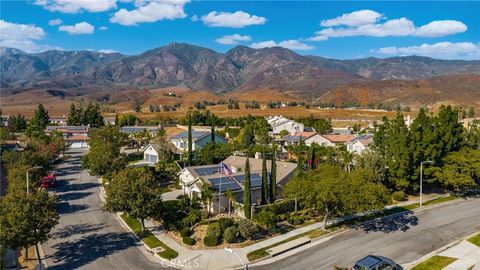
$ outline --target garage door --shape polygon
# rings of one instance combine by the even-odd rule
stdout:
[[[89,147],[88,143],[84,142],[86,143],[82,142],[73,142],[72,144],[71,142],[70,148],[74,149],[83,148],[87,148]]]
[[[157,163],[158,159],[159,158],[155,155],[149,155],[150,160],[149,161],[153,163]]]

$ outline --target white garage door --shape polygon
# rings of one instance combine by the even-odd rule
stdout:
[[[73,142],[70,146],[70,148],[74,149],[83,148],[87,148],[89,147],[88,143],[84,142]]]
[[[153,163],[157,163],[158,157],[154,155],[149,155],[150,159],[149,161]]]

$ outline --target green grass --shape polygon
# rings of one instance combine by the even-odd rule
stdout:
[[[327,231],[320,229],[315,229],[295,236],[293,236],[284,240],[263,248],[256,250],[253,251],[247,254],[247,257],[249,261],[253,261],[267,256],[269,255],[266,251],[269,249],[294,240],[299,238],[305,236],[311,239],[321,236],[328,233],[332,231],[333,230],[327,230]]]
[[[158,248],[156,247],[161,247],[165,250],[157,253],[160,257],[170,260],[177,257],[178,253],[174,250],[169,247],[162,242],[150,232],[148,231],[142,234],[141,231],[141,223],[137,219],[130,217],[125,213],[120,216],[127,224],[130,228],[141,240],[143,242],[151,249]]]
[[[480,234],[477,235],[467,240],[470,242],[480,247]]]
[[[440,270],[450,264],[456,260],[455,258],[452,258],[440,256],[434,256],[411,269],[414,270]]]

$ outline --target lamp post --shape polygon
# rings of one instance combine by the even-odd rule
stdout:
[[[224,250],[230,253],[234,254],[238,257],[242,264],[244,270],[248,270],[248,266],[243,260],[240,255],[236,253],[233,249],[226,247],[225,246]]]
[[[29,195],[29,171],[32,170],[36,169],[43,168],[43,166],[34,166],[36,167],[32,167],[28,169],[27,169],[26,173],[26,177],[27,187],[26,186],[27,195]]]
[[[434,162],[429,160],[428,160],[426,161],[422,161],[420,167],[420,191],[419,202],[419,206],[422,207],[422,197],[423,181],[423,165],[424,163],[428,164],[432,164]]]

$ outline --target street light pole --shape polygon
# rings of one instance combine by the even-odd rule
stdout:
[[[225,246],[224,250],[237,256],[241,262],[244,270],[248,270],[248,264],[244,262],[240,255],[236,253],[233,249],[226,247]]]
[[[26,174],[26,181],[27,185],[26,187],[27,195],[29,195],[29,171],[32,170],[36,169],[43,168],[43,166],[37,166],[27,169]]]
[[[422,200],[423,186],[423,164],[426,163],[430,164],[434,162],[428,160],[426,161],[422,161],[420,167],[420,192],[419,201],[419,205],[421,208],[423,204]]]

